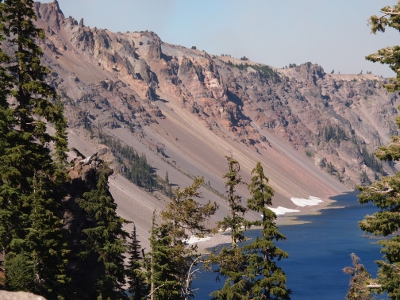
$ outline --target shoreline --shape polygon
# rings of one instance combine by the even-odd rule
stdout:
[[[307,221],[299,220],[300,217],[314,215],[318,215],[322,214],[322,211],[328,209],[341,209],[346,207],[344,206],[338,206],[332,205],[338,201],[329,198],[316,206],[309,206],[301,207],[302,210],[298,212],[293,212],[285,214],[279,215],[276,221],[276,226],[292,226],[311,223]],[[228,230],[225,232],[220,232],[212,235],[208,235],[206,240],[192,243],[197,245],[198,253],[203,254],[208,254],[212,248],[231,243],[231,237]],[[249,230],[256,229],[262,227],[254,227]]]

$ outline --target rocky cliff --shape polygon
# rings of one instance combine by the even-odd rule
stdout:
[[[326,198],[359,184],[366,183],[393,171],[396,166],[376,161],[372,155],[378,146],[386,143],[390,136],[397,133],[394,121],[400,101],[395,94],[388,93],[380,86],[384,80],[371,74],[359,75],[327,74],[321,66],[308,63],[287,69],[278,69],[246,60],[240,60],[227,56],[210,55],[206,52],[165,43],[154,32],[111,32],[107,29],[91,28],[84,25],[84,21],[64,16],[58,2],[45,4],[35,3],[38,19],[37,24],[45,30],[46,38],[41,44],[45,54],[44,61],[52,70],[48,79],[61,95],[69,122],[70,138],[80,148],[96,147],[99,132],[105,133],[147,155],[160,177],[168,171],[171,184],[188,185],[192,176],[203,175],[214,191],[225,192],[221,175],[226,172],[224,156],[231,153],[241,162],[244,180],[248,180],[250,171],[258,160],[262,162],[276,192],[275,205],[293,206],[289,197],[307,197],[311,195]],[[217,197],[213,193],[205,191],[205,197]],[[164,205],[156,201],[155,207]],[[244,186],[241,192],[247,196]],[[222,203],[222,211],[227,208]]]

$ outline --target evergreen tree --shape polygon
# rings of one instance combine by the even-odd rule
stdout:
[[[241,204],[241,197],[236,194],[236,186],[243,182],[239,173],[240,169],[240,165],[237,160],[233,159],[232,154],[230,157],[226,156],[228,163],[228,173],[224,174],[222,178],[226,178],[226,184],[225,182],[227,196],[227,200],[229,207],[230,211],[230,215],[224,218],[223,221],[218,222],[217,224],[219,228],[225,231],[229,228],[231,231],[231,238],[232,248],[236,247],[238,241],[244,241],[244,231],[242,230],[242,226],[246,226],[247,222],[243,216],[247,209]]]
[[[150,255],[152,261],[149,280],[152,282],[151,292],[154,299],[188,299],[194,296],[191,288],[192,276],[191,269],[197,264],[199,256],[196,245],[188,245],[189,234],[200,236],[212,232],[207,226],[206,221],[216,212],[217,204],[209,201],[204,205],[195,200],[202,197],[198,190],[204,182],[204,178],[196,178],[191,186],[187,187],[183,190],[178,187],[175,191],[175,195],[167,206],[165,210],[161,212],[161,220],[160,224],[155,224],[155,217],[153,217],[153,227],[150,241],[152,249]]]
[[[3,48],[9,52],[10,58],[1,50],[0,55],[0,90],[0,113],[2,117],[0,132],[0,144],[5,147],[0,151],[0,167],[2,171],[0,181],[0,220],[0,235],[5,238],[0,243],[1,249],[5,255],[6,289],[16,289],[14,282],[18,282],[18,274],[24,274],[32,267],[33,272],[32,281],[20,281],[18,289],[27,290],[39,293],[50,298],[62,298],[66,296],[63,287],[68,280],[65,275],[66,255],[67,251],[65,242],[61,232],[60,205],[63,194],[60,185],[67,178],[54,163],[49,145],[53,141],[57,154],[57,160],[60,165],[66,165],[65,152],[67,142],[65,132],[66,124],[60,121],[62,114],[62,106],[53,105],[57,97],[55,92],[44,80],[49,70],[41,65],[40,59],[42,52],[37,42],[44,37],[44,31],[36,28],[32,21],[36,18],[33,8],[33,1],[3,0],[0,4],[0,31]],[[51,136],[46,130],[46,123],[53,123],[56,128],[56,136]]]
[[[375,299],[371,294],[371,290],[368,286],[371,282],[371,275],[368,273],[363,264],[359,263],[360,260],[354,252],[349,256],[351,256],[353,267],[347,267],[343,269],[344,273],[351,275],[349,286],[350,286],[346,297],[347,300],[364,300]]]
[[[247,221],[243,216],[247,209],[241,203],[241,197],[236,192],[236,186],[242,182],[241,177],[239,174],[240,168],[240,164],[231,156],[226,156],[228,163],[228,172],[222,178],[226,178],[227,200],[230,211],[230,215],[226,216],[223,221],[217,222],[219,228],[223,230],[231,229],[231,246],[222,248],[218,254],[210,254],[206,262],[206,266],[216,266],[214,272],[218,273],[217,280],[220,280],[221,277],[225,278],[225,283],[221,290],[214,291],[212,294],[213,299],[226,299],[235,300],[250,298],[250,290],[249,281],[247,277],[246,271],[248,264],[248,257],[241,248],[239,248],[237,243],[245,239],[242,226],[249,227],[254,223]]]
[[[157,224],[156,219],[157,215],[155,210],[153,213],[151,234],[150,239],[150,243],[151,251],[146,254],[146,260],[147,280],[150,288],[147,298],[153,300],[176,299],[180,299],[180,290],[176,275],[179,265],[177,265],[177,251],[172,246],[172,238],[169,234],[165,225]]]
[[[256,166],[252,171],[253,176],[251,182],[248,186],[252,198],[248,199],[247,207],[262,214],[262,234],[261,238],[257,238],[250,244],[244,247],[248,258],[247,266],[247,270],[252,299],[290,299],[289,294],[292,292],[286,288],[286,276],[282,269],[276,265],[276,260],[280,260],[288,257],[288,254],[279,248],[274,244],[274,240],[277,241],[287,239],[284,235],[279,232],[275,223],[277,216],[267,206],[272,205],[272,197],[274,193],[273,189],[268,185],[268,179],[265,175],[260,162],[258,162]]]
[[[400,225],[400,174],[399,171],[396,175],[385,177],[375,182],[370,187],[360,187],[361,193],[358,199],[361,204],[370,203],[370,202],[381,210],[371,216],[368,215],[358,224],[362,230],[380,236],[388,237],[378,242],[382,246],[383,260],[376,261],[379,266],[378,277],[378,283],[381,284],[380,292],[387,292],[390,299],[400,299],[400,237],[399,233]],[[378,52],[365,57],[371,61],[386,64],[396,73],[396,78],[392,78],[389,83],[385,85],[388,91],[394,92],[400,90],[400,47],[399,45],[378,50]],[[400,2],[392,7],[388,6],[382,8],[382,16],[373,16],[369,19],[373,34],[379,31],[384,32],[387,26],[400,31]],[[388,146],[383,146],[378,149],[376,156],[382,160],[397,161],[400,159],[400,137],[397,135],[392,137],[391,141]],[[400,128],[400,118],[396,117],[397,126]]]
[[[94,278],[94,284],[97,299],[118,299],[123,298],[123,291],[122,287],[125,283],[124,260],[124,254],[127,249],[125,242],[127,234],[122,228],[123,224],[127,222],[116,214],[116,205],[108,189],[108,176],[111,174],[110,169],[104,166],[100,172],[96,187],[91,191],[83,194],[83,199],[76,200],[82,209],[91,217],[94,222],[94,226],[89,228],[83,229],[83,233],[86,237],[82,242],[84,249],[80,255],[85,258],[93,254],[97,259],[98,263],[96,269],[90,271]]]
[[[137,226],[133,225],[133,230],[130,236],[130,242],[128,245],[129,262],[127,268],[127,275],[129,288],[128,291],[131,294],[130,299],[135,300],[140,300],[144,298],[147,294],[145,279],[145,275],[143,270],[144,266],[143,261],[143,256],[142,256],[140,243],[137,237],[136,231],[136,227]]]

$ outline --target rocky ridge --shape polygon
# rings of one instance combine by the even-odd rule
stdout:
[[[47,78],[61,96],[69,122],[71,142],[82,148],[96,148],[96,133],[101,131],[146,154],[160,176],[168,172],[173,184],[190,184],[191,176],[202,175],[216,191],[225,192],[221,175],[226,172],[224,156],[231,153],[241,162],[244,180],[249,180],[250,171],[258,160],[262,162],[276,192],[275,204],[293,208],[290,197],[318,196],[324,199],[361,183],[366,183],[393,171],[394,165],[380,164],[373,160],[372,154],[378,146],[386,143],[392,135],[397,133],[394,121],[399,100],[395,94],[388,93],[380,86],[384,80],[371,74],[346,75],[325,73],[321,66],[309,63],[287,69],[278,69],[246,60],[239,60],[226,55],[218,56],[164,42],[153,32],[137,32],[115,33],[106,29],[90,28],[71,17],[65,17],[56,1],[47,4],[35,3],[38,18],[37,25],[45,30],[46,38],[41,45],[44,51],[44,62],[53,70]],[[152,206],[163,206],[166,200],[160,201],[152,202]],[[216,198],[215,194],[205,191],[205,197]],[[247,194],[244,186],[240,191],[245,198]],[[224,213],[223,200],[219,199]]]

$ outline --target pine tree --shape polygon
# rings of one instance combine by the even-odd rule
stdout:
[[[290,299],[290,295],[291,291],[286,288],[286,276],[282,269],[276,265],[276,260],[289,257],[287,253],[279,248],[274,244],[274,240],[277,241],[287,239],[284,235],[279,232],[275,222],[277,217],[274,212],[267,207],[272,205],[272,197],[274,193],[273,189],[268,185],[268,179],[265,175],[260,162],[258,162],[256,166],[252,171],[253,176],[251,182],[248,186],[252,198],[248,199],[248,208],[262,214],[262,234],[261,238],[257,238],[250,244],[244,247],[248,258],[248,263],[247,270],[252,299]]]
[[[80,255],[85,258],[93,254],[97,258],[98,264],[90,273],[94,276],[94,285],[96,292],[96,297],[100,299],[118,299],[123,298],[123,291],[122,287],[125,283],[124,260],[124,254],[127,249],[125,242],[127,234],[122,228],[123,224],[127,222],[116,214],[116,205],[109,191],[108,184],[108,177],[112,171],[105,166],[99,173],[96,188],[91,191],[83,194],[83,199],[76,200],[82,209],[93,219],[94,226],[89,228],[83,229],[83,233],[86,237],[82,242],[84,249]]]
[[[63,194],[60,185],[66,178],[54,162],[49,144],[53,143],[58,153],[58,162],[65,165],[66,161],[62,154],[66,146],[65,123],[59,122],[59,118],[62,113],[62,106],[56,107],[54,103],[57,97],[55,92],[44,80],[49,70],[41,65],[40,59],[42,52],[37,42],[45,37],[43,31],[35,27],[32,21],[36,18],[33,8],[33,1],[4,0],[0,5],[0,27],[3,49],[7,49],[9,57],[1,50],[0,55],[1,68],[0,73],[1,88],[0,111],[2,117],[0,143],[4,147],[0,152],[1,179],[0,184],[0,219],[5,222],[0,227],[0,233],[4,239],[0,244],[2,250],[5,255],[6,289],[16,289],[14,282],[18,282],[18,273],[23,273],[32,266],[33,273],[32,282],[21,281],[18,288],[39,293],[50,298],[65,297],[63,286],[68,280],[65,275],[65,256],[68,251],[61,230],[60,205]],[[56,126],[56,136],[49,135],[46,130],[47,122]]]
[[[227,196],[227,200],[229,207],[230,211],[230,215],[224,218],[223,221],[219,221],[217,224],[219,228],[225,231],[229,228],[231,231],[231,238],[232,248],[236,247],[238,241],[244,241],[244,232],[241,228],[246,225],[247,222],[243,216],[247,209],[241,204],[241,197],[236,194],[236,186],[243,182],[239,173],[240,169],[240,165],[237,160],[233,159],[233,155],[229,156],[226,156],[228,163],[228,173],[224,174],[222,178],[226,178],[226,184],[225,182]]]
[[[349,286],[350,286],[347,294],[346,295],[346,300],[365,300],[374,299],[371,294],[371,290],[368,286],[371,282],[371,275],[367,271],[364,266],[359,262],[360,260],[354,252],[349,256],[351,256],[353,267],[346,267],[343,269],[344,273],[351,275]]]
[[[219,228],[223,230],[231,229],[231,247],[223,247],[218,254],[212,253],[208,258],[206,262],[206,266],[216,266],[214,272],[216,272],[218,281],[221,277],[225,278],[225,283],[221,290],[214,291],[212,294],[213,299],[229,299],[233,300],[245,299],[250,296],[250,292],[248,282],[246,275],[246,270],[248,263],[248,258],[241,248],[239,248],[237,243],[245,239],[242,227],[250,227],[253,223],[246,220],[243,216],[247,209],[241,203],[241,197],[236,194],[236,186],[242,182],[241,177],[239,174],[240,168],[240,164],[231,156],[226,156],[228,163],[228,172],[222,178],[226,178],[227,200],[230,210],[230,214],[221,221],[217,223]]]
[[[130,242],[128,245],[129,262],[127,268],[127,275],[129,288],[128,291],[131,294],[130,299],[135,300],[140,300],[144,298],[147,294],[145,279],[143,257],[139,240],[138,240],[136,232],[136,227],[137,226],[133,225],[133,230],[130,236]]]
[[[196,199],[202,197],[198,190],[204,182],[204,178],[196,178],[191,186],[187,187],[183,190],[178,187],[175,191],[175,195],[167,206],[165,210],[161,212],[161,220],[160,224],[155,224],[155,217],[153,217],[153,227],[150,241],[152,249],[150,254],[152,262],[149,281],[153,282],[152,290],[154,299],[188,299],[194,296],[191,287],[192,278],[191,269],[197,264],[199,256],[196,245],[186,245],[189,238],[189,233],[196,236],[202,236],[212,231],[207,226],[206,222],[216,211],[218,207],[216,203],[209,201],[205,204],[199,203]]]
[[[15,204],[17,201],[17,191],[7,184],[7,177],[12,175],[14,168],[10,167],[5,158],[7,149],[12,148],[12,139],[13,129],[16,124],[16,119],[14,118],[13,111],[10,107],[7,98],[10,94],[15,78],[8,73],[4,66],[10,63],[10,58],[0,46],[0,165],[1,169],[0,178],[0,253],[6,253],[8,252],[13,233],[13,225],[18,218],[15,214],[15,210],[10,209],[11,203]],[[0,25],[4,27],[3,16],[4,4],[0,2]],[[3,45],[6,38],[0,29],[0,42]]]
[[[362,230],[380,236],[388,237],[378,242],[382,247],[381,253],[384,253],[383,260],[376,261],[379,266],[378,277],[378,283],[381,284],[380,292],[387,292],[390,299],[400,299],[400,237],[399,233],[400,225],[400,174],[399,172],[393,176],[387,176],[375,182],[369,187],[360,187],[361,193],[358,198],[360,204],[371,203],[381,210],[371,216],[368,215],[358,224]],[[367,60],[384,64],[388,64],[391,69],[396,73],[396,78],[392,78],[385,86],[388,91],[395,92],[400,90],[400,47],[399,45],[378,50],[378,52],[367,56]],[[384,32],[387,26],[400,31],[400,2],[392,7],[388,6],[382,8],[382,16],[372,16],[369,21],[373,33],[379,31]],[[391,141],[388,146],[381,146],[375,154],[380,160],[395,161],[400,160],[400,137],[397,135],[392,137]],[[400,128],[400,118],[396,117],[397,126]]]
[[[157,224],[156,220],[157,214],[155,210],[153,213],[151,234],[150,239],[150,244],[151,250],[146,256],[147,281],[150,288],[147,298],[154,300],[180,299],[180,291],[179,284],[176,277],[177,270],[179,267],[176,262],[177,258],[177,251],[172,246],[172,238],[169,234],[165,225]]]

